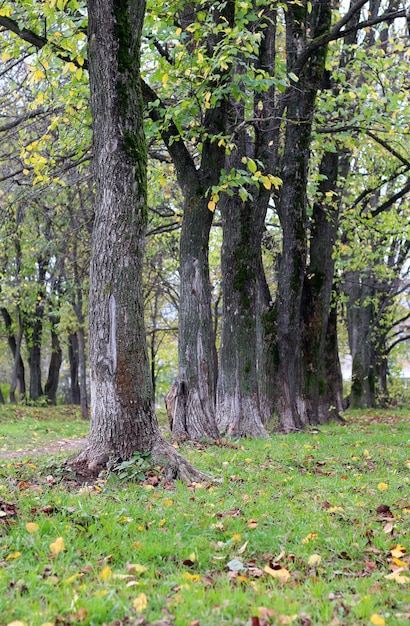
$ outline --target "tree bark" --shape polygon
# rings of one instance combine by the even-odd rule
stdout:
[[[2,306],[1,311],[5,323],[8,343],[13,359],[13,373],[10,392],[10,402],[16,403],[15,391],[16,387],[18,391],[18,396],[20,399],[25,398],[26,393],[25,372],[24,364],[20,353],[21,339],[16,339],[13,332],[11,316],[6,308]],[[21,327],[18,331],[20,335]],[[18,317],[20,321],[20,316],[18,313]]]
[[[162,438],[154,410],[154,402],[145,335],[142,281],[143,243],[147,218],[146,195],[146,149],[142,123],[142,100],[140,88],[140,39],[145,7],[143,0],[89,0],[89,62],[93,126],[94,162],[97,191],[91,262],[89,317],[89,344],[91,391],[91,426],[88,446],[77,460],[87,462],[91,469],[112,459],[129,459],[135,451],[150,451],[154,457],[169,464],[185,479],[200,479],[204,476],[192,467]]]
[[[45,385],[44,392],[51,405],[57,405],[57,394],[60,370],[62,362],[62,351],[59,339],[59,336],[56,330],[56,325],[59,320],[54,316],[50,316],[51,328],[51,354],[48,372],[48,377]]]
[[[68,353],[70,373],[70,404],[79,405],[80,403],[79,367],[79,355],[78,338],[77,333],[70,333],[68,337]]]
[[[282,251],[279,264],[277,307],[278,383],[280,390],[277,405],[281,427],[285,432],[299,429],[309,422],[305,395],[303,391],[302,363],[301,308],[307,253],[307,236],[306,193],[311,136],[311,130],[317,91],[322,81],[326,52],[326,45],[310,55],[300,74],[298,84],[290,86],[286,101],[286,115],[287,123],[281,170],[282,182],[278,207],[278,212],[282,228]],[[290,5],[286,15],[287,66],[289,71],[294,71],[307,45],[307,37],[316,38],[329,31],[330,23],[330,2],[314,3],[309,14],[306,6]]]

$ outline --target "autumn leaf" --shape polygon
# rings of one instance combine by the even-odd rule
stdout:
[[[99,575],[100,580],[104,581],[104,582],[109,580],[112,578],[113,574],[111,569],[107,564],[101,571]]]
[[[26,623],[18,620],[16,621],[14,621],[7,624],[7,626],[26,626]]]
[[[145,593],[141,593],[134,599],[133,604],[134,607],[137,612],[141,612],[147,608],[148,603],[147,598]]]
[[[132,564],[128,563],[126,566],[127,571],[128,571],[133,574],[140,574],[144,573],[149,570],[148,569],[147,567],[139,564]]]
[[[399,558],[401,558],[406,552],[406,550],[402,545],[398,544],[395,547],[390,550],[392,557]]]
[[[385,626],[385,620],[377,614],[373,614],[370,618],[370,621],[373,626]]]
[[[406,576],[402,576],[401,573],[405,568],[400,568],[390,574],[385,576],[384,578],[388,580],[393,580],[398,583],[401,584],[406,584],[410,583],[410,577]]]
[[[281,582],[285,583],[286,582],[290,579],[291,575],[289,571],[285,568],[274,569],[272,568],[268,565],[267,564],[264,568],[264,572],[268,573],[272,577],[277,579]]]
[[[409,564],[407,562],[403,561],[398,558],[395,557],[391,560],[393,560],[393,563],[399,567],[404,568],[408,568],[409,566]]]
[[[309,557],[308,562],[309,566],[313,567],[317,566],[321,563],[322,559],[323,558],[319,555],[317,554],[313,554]]]
[[[195,582],[199,582],[201,579],[200,575],[196,574],[192,574],[189,572],[184,572],[183,577],[186,580]]]
[[[310,533],[302,539],[302,543],[304,544],[308,544],[311,541],[317,540],[318,536],[316,532],[312,532]]]
[[[254,520],[249,520],[247,524],[250,529],[254,529],[258,526],[258,522]]]
[[[10,554],[5,558],[5,562],[6,561],[10,560],[15,559],[21,556],[21,552],[17,551],[15,552]]]
[[[35,523],[31,522],[27,522],[25,526],[28,533],[33,534],[37,533],[39,529],[39,525]]]
[[[55,542],[51,543],[49,547],[52,554],[56,554],[55,555],[59,553],[65,549],[64,540],[62,537],[58,537]]]
[[[377,486],[377,488],[381,491],[386,491],[388,488],[388,484],[384,483],[385,482],[380,482]]]

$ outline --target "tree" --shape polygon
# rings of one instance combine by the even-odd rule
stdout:
[[[142,99],[140,87],[140,38],[145,6],[144,1],[118,0],[90,0],[88,5],[89,15],[89,63],[96,191],[95,216],[91,265],[89,317],[90,374],[91,378],[91,429],[87,447],[78,458],[93,467],[106,463],[110,458],[129,459],[135,451],[150,451],[155,458],[165,459],[184,478],[203,478],[202,474],[193,468],[162,438],[154,411],[153,392],[147,353],[144,323],[142,281],[143,246],[147,216],[146,195],[146,147],[142,121]]]

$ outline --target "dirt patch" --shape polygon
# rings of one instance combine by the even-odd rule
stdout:
[[[22,458],[33,455],[50,454],[67,451],[80,451],[87,443],[87,438],[71,438],[69,439],[61,439],[54,441],[43,447],[5,452],[0,451],[0,459]]]

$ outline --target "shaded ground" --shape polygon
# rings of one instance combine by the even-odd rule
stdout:
[[[0,459],[23,458],[29,455],[48,454],[53,454],[59,452],[81,450],[85,445],[88,439],[84,438],[67,438],[65,439],[59,439],[51,442],[45,446],[25,450],[23,449],[13,451],[3,452],[0,451]]]

